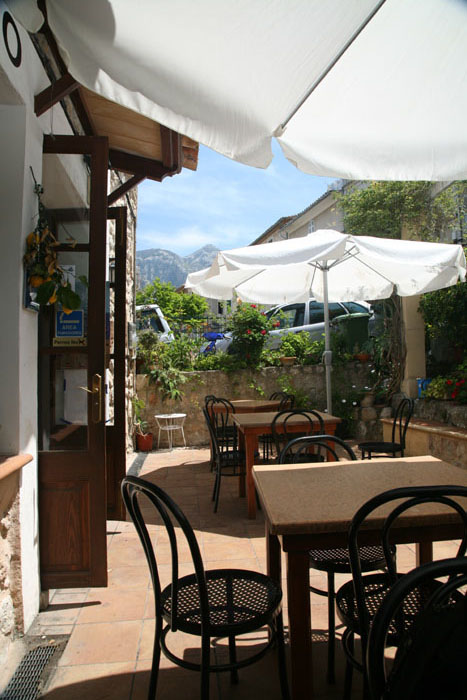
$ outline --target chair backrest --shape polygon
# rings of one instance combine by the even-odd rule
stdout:
[[[227,445],[237,447],[238,443],[237,429],[232,420],[232,416],[235,412],[235,408],[229,400],[224,398],[214,397],[205,402],[205,408],[219,443],[221,449]],[[235,445],[232,445],[232,440],[235,440]]]
[[[149,520],[147,507],[148,503],[152,505],[154,515],[159,515],[166,529],[169,539],[171,555],[171,617],[170,626],[173,632],[177,629],[178,595],[178,583],[179,573],[178,550],[180,543],[180,536],[177,540],[175,527],[180,528],[191,554],[198,587],[201,612],[204,621],[209,621],[209,610],[206,579],[199,546],[195,535],[189,522],[184,514],[174,501],[159,487],[138,477],[126,476],[122,481],[121,487],[124,504],[134,524],[143,547],[149,567],[154,591],[156,620],[162,618],[161,588],[157,560],[157,544],[154,548],[143,513]],[[145,504],[141,507],[140,502]],[[158,522],[159,518],[153,521]]]
[[[467,657],[467,602],[465,592],[458,589],[467,585],[467,557],[457,557],[433,562],[420,566],[402,577],[393,585],[375,614],[369,633],[366,661],[367,676],[372,700],[458,700],[466,695],[465,665]],[[420,597],[420,590],[429,592],[422,609],[408,627],[405,613],[415,592]],[[390,672],[385,661],[386,640],[396,629],[398,636],[398,649]]]
[[[398,442],[401,446],[403,451],[405,447],[405,438],[408,426],[414,410],[414,400],[409,398],[403,398],[397,406],[393,422],[392,431],[392,442]]]
[[[270,394],[269,400],[280,400],[279,410],[292,409],[295,403],[295,396],[286,392],[282,391],[277,391]]]
[[[203,412],[210,437],[213,457],[216,463],[221,454],[224,455],[238,451],[238,432],[236,426],[231,420],[231,414],[223,411],[215,412],[210,414],[208,408],[203,407]]]
[[[334,460],[338,461],[342,453],[345,459],[356,460],[357,458],[351,447],[343,440],[337,436],[325,435],[310,435],[293,439],[284,447],[279,456],[278,463],[294,463],[302,461],[305,454],[311,447],[318,448],[318,453],[322,461],[328,461],[331,454]]]
[[[374,512],[382,506],[395,501],[400,501],[382,520],[379,543],[383,549],[386,562],[388,583],[392,586],[398,578],[395,561],[393,556],[390,537],[392,529],[397,524],[398,518],[412,508],[428,503],[436,503],[444,505],[453,511],[462,527],[462,536],[456,557],[464,556],[467,548],[467,501],[462,505],[453,499],[462,498],[467,498],[467,487],[457,486],[442,485],[438,486],[414,486],[392,489],[377,495],[361,506],[352,519],[349,530],[348,539],[349,555],[361,635],[362,652],[366,653],[368,633],[370,622],[367,608],[365,604],[365,598],[359,548],[359,534],[365,527],[366,523],[374,516]]]
[[[283,446],[297,436],[290,428],[290,422],[293,416],[299,416],[304,420],[305,424],[299,428],[301,435],[306,434],[324,434],[325,430],[324,425],[324,421],[318,412],[312,410],[298,409],[286,409],[278,412],[274,417],[271,424],[271,432],[278,456],[281,453]]]

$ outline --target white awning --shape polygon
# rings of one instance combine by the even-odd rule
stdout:
[[[287,157],[306,173],[355,179],[393,179],[446,180],[467,178],[467,3],[463,0],[251,0],[137,0],[46,0],[48,20],[73,77],[86,87],[240,162],[266,168],[271,159],[271,139],[276,136]],[[28,24],[27,0],[8,0],[8,5],[20,20]],[[37,29],[37,22],[32,16],[30,29]]]

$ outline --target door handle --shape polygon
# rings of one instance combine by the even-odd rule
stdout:
[[[102,376],[97,373],[92,376],[92,419],[93,423],[99,423],[103,420],[102,412],[102,401],[103,395]]]
[[[84,386],[76,387],[92,395],[91,406],[92,406],[91,413],[92,423],[98,423],[102,421],[102,401],[103,395],[102,388],[102,375],[95,373],[92,378],[92,390]]]

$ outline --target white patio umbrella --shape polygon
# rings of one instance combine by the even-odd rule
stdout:
[[[234,294],[245,302],[271,304],[305,301],[312,296],[324,303],[325,327],[325,352],[327,411],[332,413],[330,332],[328,301],[355,301],[363,299],[374,300],[388,298],[394,290],[399,296],[411,296],[447,287],[465,279],[466,265],[464,253],[461,245],[389,239],[365,236],[354,236],[331,230],[319,230],[304,237],[219,252],[210,268],[188,275],[185,287],[203,296],[229,300]]]
[[[307,173],[356,179],[429,180],[465,179],[467,175],[467,73],[467,2],[463,0],[229,0],[79,0],[45,0],[48,21],[70,73],[79,83],[110,100],[134,110],[233,159],[259,167],[267,167],[272,158],[271,139],[276,136],[288,159]],[[38,31],[43,19],[35,0],[6,0],[13,15],[31,31]]]

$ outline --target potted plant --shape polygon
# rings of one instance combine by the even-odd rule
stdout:
[[[143,399],[139,399],[136,395],[132,400],[134,412],[135,437],[136,445],[136,449],[139,451],[148,452],[153,449],[153,434],[148,431],[148,425],[147,421],[143,419],[143,411],[145,407],[145,403]]]

